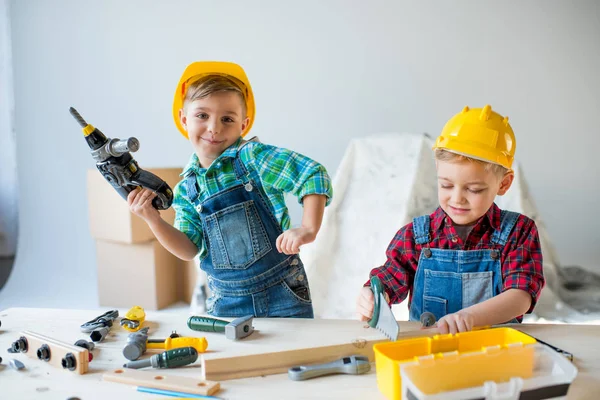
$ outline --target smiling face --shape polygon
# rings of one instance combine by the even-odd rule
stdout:
[[[202,167],[206,167],[238,139],[248,122],[244,109],[244,103],[241,94],[234,91],[220,91],[190,102],[180,112],[180,120],[199,159]]]
[[[438,180],[438,198],[440,206],[453,221],[456,225],[469,225],[474,223],[486,213],[493,203],[496,195],[503,195],[509,189],[514,177],[512,170],[501,175],[486,167],[486,163],[463,159],[448,161],[436,160]]]

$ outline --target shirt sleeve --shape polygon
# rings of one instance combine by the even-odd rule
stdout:
[[[382,282],[389,297],[391,304],[400,303],[406,299],[409,291],[413,286],[415,273],[417,265],[417,254],[412,222],[399,230],[391,242],[386,252],[387,259],[384,265],[370,271],[370,276],[378,276]],[[365,285],[370,285],[369,281]]]
[[[174,195],[172,207],[174,208],[175,212],[174,227],[185,234],[197,247],[200,254],[200,258],[203,258],[206,252],[204,246],[202,226],[200,217],[194,206],[189,199],[184,179],[177,184],[174,189]]]
[[[503,278],[503,291],[515,288],[523,290],[529,293],[532,299],[531,305],[527,313],[531,313],[536,304],[542,289],[545,284],[545,279],[543,273],[543,261],[540,241],[537,227],[534,221],[522,215],[515,228],[517,234],[515,239],[516,245],[511,247],[508,253],[504,258],[502,270]]]
[[[260,177],[263,184],[276,190],[293,194],[301,204],[304,196],[315,194],[327,196],[326,206],[330,203],[333,193],[331,181],[326,169],[319,163],[303,155],[290,150],[269,145],[257,144],[251,148],[253,165]]]

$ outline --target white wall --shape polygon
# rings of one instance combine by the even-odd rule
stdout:
[[[0,0],[0,257],[12,256],[16,253],[17,241],[17,222],[18,214],[17,203],[16,140],[14,125],[14,107],[12,70],[13,64],[11,47],[10,22],[10,5],[8,0]]]
[[[79,128],[67,111],[74,105],[86,119],[110,136],[136,135],[143,145],[136,157],[143,167],[183,166],[191,148],[176,131],[169,112],[176,82],[186,65],[193,60],[232,60],[244,66],[254,86],[258,115],[253,130],[263,141],[294,149],[321,161],[334,174],[349,139],[379,132],[439,132],[445,121],[465,105],[481,106],[488,102],[501,113],[509,115],[518,140],[517,152],[533,194],[563,263],[595,266],[600,272],[599,219],[593,204],[599,196],[597,150],[600,79],[600,7],[596,1],[413,2],[403,1],[226,1],[71,1],[21,0],[12,2],[12,27],[21,239],[17,257],[20,274],[13,274],[0,304],[40,305],[38,297],[45,297],[45,305],[69,306],[76,297],[80,306],[96,305],[96,279],[93,242],[88,233],[85,170],[94,166]],[[49,297],[46,284],[58,285],[65,289]]]

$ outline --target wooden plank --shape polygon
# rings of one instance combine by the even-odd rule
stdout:
[[[124,368],[105,373],[103,375],[103,380],[139,386],[203,395],[212,395],[216,393],[220,390],[220,386],[219,382],[209,381],[187,377],[169,375],[163,371],[142,371]]]
[[[297,320],[288,319],[276,321],[279,328],[274,326],[272,331],[266,331],[270,326],[261,327],[264,336],[272,339],[271,349],[279,347],[280,351],[259,352],[254,349],[239,349],[234,356],[231,351],[226,354],[209,354],[201,357],[203,379],[222,381],[235,379],[286,373],[289,368],[300,365],[320,364],[334,361],[345,356],[356,355],[366,356],[371,362],[375,362],[373,348],[373,344],[390,341],[378,331],[369,327],[365,322],[346,320],[334,320],[339,329],[322,328],[329,325],[325,320]],[[420,330],[419,322],[401,322],[399,337],[430,336],[438,332],[434,329]],[[295,332],[302,332],[304,337],[300,338],[289,334]],[[318,345],[327,341],[333,344]]]
[[[280,319],[254,319],[256,332],[247,338],[232,345],[231,351],[209,353],[201,355],[202,373],[205,379],[221,381],[225,380],[285,373],[293,366],[314,364],[330,362],[345,356],[354,355],[364,355],[374,362],[373,344],[389,340],[380,332],[369,327],[367,323],[354,320]],[[419,323],[400,323],[401,336],[419,329]]]
[[[45,362],[55,367],[69,371],[69,369],[63,368],[62,359],[69,353],[73,355],[75,362],[75,367],[74,372],[80,374],[84,374],[88,371],[89,359],[89,354],[88,350],[82,347],[71,345],[49,337],[30,331],[22,331],[20,337],[14,339],[16,340],[21,337],[25,337],[27,341],[27,351],[22,353],[30,357],[35,359],[39,362]],[[47,345],[50,351],[48,361],[44,361],[38,358],[37,352],[43,345]]]
[[[362,355],[368,357],[370,361],[374,362],[373,344],[386,341],[388,339],[364,340],[358,340],[344,344],[300,349],[276,352],[224,358],[202,359],[202,372],[205,379],[214,380],[224,380],[286,373],[289,368],[300,365],[306,365],[331,362],[345,356],[356,355]]]

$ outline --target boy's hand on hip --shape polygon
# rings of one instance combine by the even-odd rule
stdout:
[[[129,193],[127,200],[130,210],[134,214],[142,218],[147,222],[151,222],[160,218],[160,212],[152,206],[152,201],[157,195],[156,193],[148,189],[142,188],[143,189],[138,188]]]
[[[304,227],[295,228],[287,230],[278,237],[276,241],[276,246],[278,251],[287,255],[298,254],[300,250],[301,245],[313,242],[316,237],[316,233],[314,230]]]
[[[437,327],[440,334],[446,334],[448,333],[455,334],[459,332],[467,332],[472,330],[474,323],[474,319],[473,315],[466,311],[462,310],[452,314],[448,314],[441,318],[437,323]]]
[[[373,314],[374,306],[374,296],[373,292],[370,287],[363,287],[360,291],[356,304],[356,312],[358,313],[360,321],[367,321],[371,320]]]

